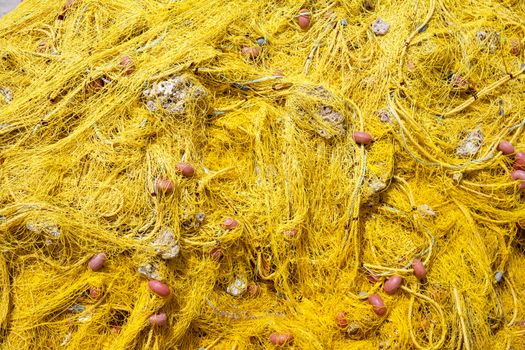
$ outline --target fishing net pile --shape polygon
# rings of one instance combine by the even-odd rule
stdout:
[[[5,349],[264,349],[278,346],[300,349],[525,349],[525,203],[524,198],[525,128],[525,3],[520,0],[350,0],[346,1],[236,0],[129,1],[115,0],[26,1],[0,21],[0,342]]]

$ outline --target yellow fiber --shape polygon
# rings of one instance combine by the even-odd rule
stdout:
[[[298,2],[287,0],[204,1],[80,0],[63,2],[27,0],[0,21],[0,340],[4,349],[271,349],[273,332],[294,335],[285,347],[300,349],[525,349],[525,200],[519,181],[511,180],[516,155],[504,155],[496,149],[502,139],[511,142],[517,151],[525,151],[525,49],[525,2],[520,0],[365,0]],[[392,274],[404,277],[404,284],[393,296],[385,293],[382,285]],[[376,292],[384,301],[388,314],[379,317],[366,299]],[[166,298],[153,294],[147,283],[153,279],[164,282],[172,292]],[[102,251],[108,258],[98,272],[87,268],[91,258]],[[416,257],[426,266],[426,280],[417,280],[411,264]],[[369,145],[357,145],[352,136],[357,131],[368,132],[375,140]],[[195,176],[182,176],[176,167],[181,161],[195,166]],[[165,312],[168,318],[165,326],[150,326],[149,316]],[[298,26],[299,10],[306,9],[311,22],[304,31]],[[387,33],[376,34],[371,26],[378,18],[389,25]],[[163,193],[156,186],[163,181],[173,181],[173,193]],[[226,218],[236,219],[238,227],[225,227]],[[343,325],[335,321],[339,312],[346,313]]]

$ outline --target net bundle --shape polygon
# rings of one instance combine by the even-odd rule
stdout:
[[[525,349],[525,204],[521,179],[525,181],[524,88],[525,2],[518,0],[366,0],[297,2],[288,0],[203,1],[81,0],[62,2],[27,0],[0,21],[0,341],[4,349],[262,349],[280,346],[299,349]]]

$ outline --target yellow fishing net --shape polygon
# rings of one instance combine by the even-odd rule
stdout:
[[[525,205],[522,187],[525,114],[525,2],[521,0],[350,0],[343,1],[239,0],[99,0],[47,1],[27,0],[0,21],[0,210],[1,344],[4,349],[255,349],[279,346],[302,349],[525,349],[525,231]],[[393,277],[403,277],[400,286]]]

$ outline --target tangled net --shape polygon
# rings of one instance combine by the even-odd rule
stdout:
[[[518,0],[369,0],[297,2],[286,0],[256,1],[171,1],[71,0],[66,3],[28,0],[0,21],[0,210],[1,342],[4,349],[52,348],[87,349],[255,349],[278,345],[306,349],[525,349],[525,233],[525,205],[522,184],[509,176],[523,166],[518,156],[497,147],[503,139],[514,145],[514,153],[524,149],[525,104],[524,91],[525,2]]]

